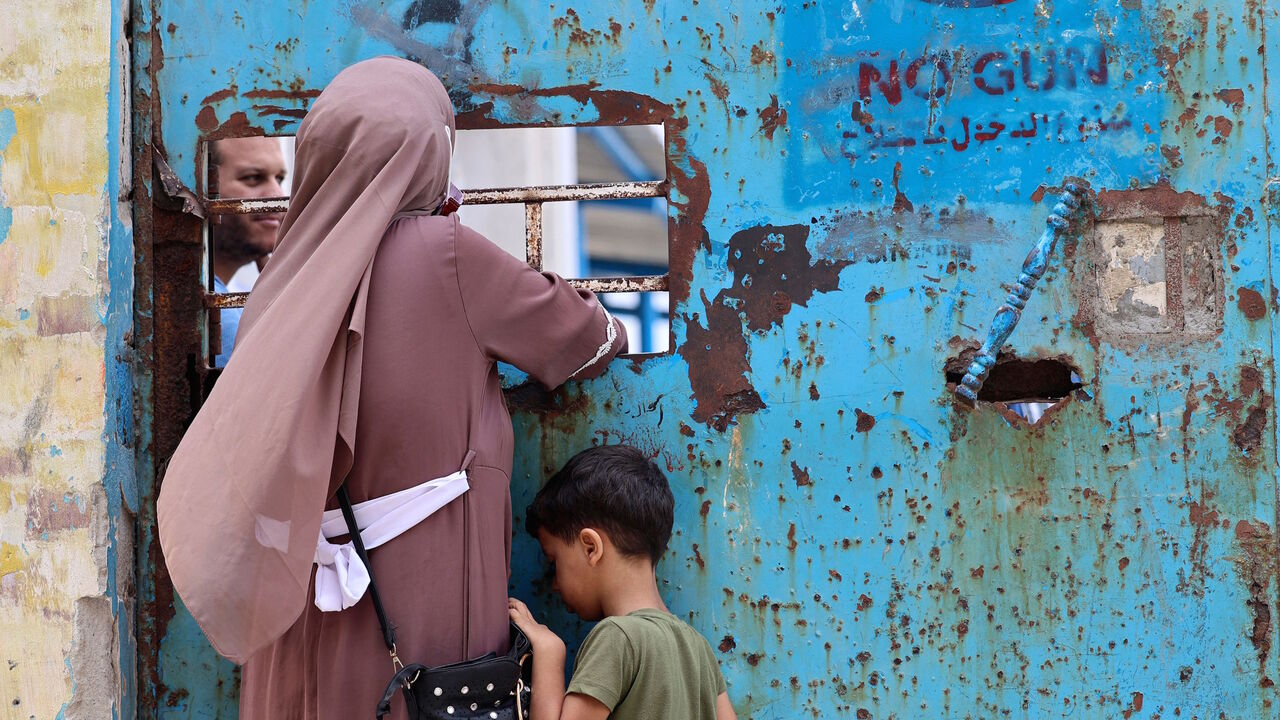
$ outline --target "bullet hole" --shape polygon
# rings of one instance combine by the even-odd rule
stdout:
[[[1065,401],[1074,394],[1083,393],[1084,384],[1078,369],[1062,358],[1019,358],[1010,353],[1001,353],[978,393],[978,401],[1001,403],[1011,411],[1031,424],[1037,423],[1047,410]],[[963,378],[977,350],[970,350],[947,360],[944,369],[948,390],[953,391]]]

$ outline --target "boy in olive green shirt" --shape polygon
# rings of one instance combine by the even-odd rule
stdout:
[[[576,455],[540,490],[527,512],[526,527],[537,539],[555,571],[554,587],[571,611],[586,620],[600,620],[581,645],[567,692],[564,687],[565,644],[552,630],[536,622],[523,602],[509,599],[511,617],[533,644],[532,720],[736,720],[718,664],[706,639],[667,610],[656,587],[655,565],[669,542],[673,521],[673,499],[665,476],[655,464],[632,447],[617,445],[591,448]]]

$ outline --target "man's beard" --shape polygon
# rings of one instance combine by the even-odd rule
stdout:
[[[262,251],[253,246],[251,221],[243,216],[223,216],[221,223],[211,228],[213,239],[213,252],[218,259],[233,262],[240,265],[265,257],[268,253]]]

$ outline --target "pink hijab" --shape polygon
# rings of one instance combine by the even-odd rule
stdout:
[[[298,131],[294,192],[275,253],[249,298],[241,320],[233,356],[167,466],[158,501],[159,537],[172,584],[217,651],[238,664],[285,632],[304,609],[323,507],[350,468],[357,429],[366,300],[373,261],[386,228],[397,215],[431,213],[445,198],[454,127],[453,111],[445,88],[431,72],[407,60],[385,57],[361,62],[342,71],[318,97]]]

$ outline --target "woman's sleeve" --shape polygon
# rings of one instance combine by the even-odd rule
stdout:
[[[568,380],[595,377],[603,372],[612,358],[627,347],[627,337],[622,323],[608,314],[592,292],[575,289],[554,273],[539,273],[471,229],[458,223],[456,236],[456,272],[466,317],[479,348],[490,358],[508,362],[552,388]]]

